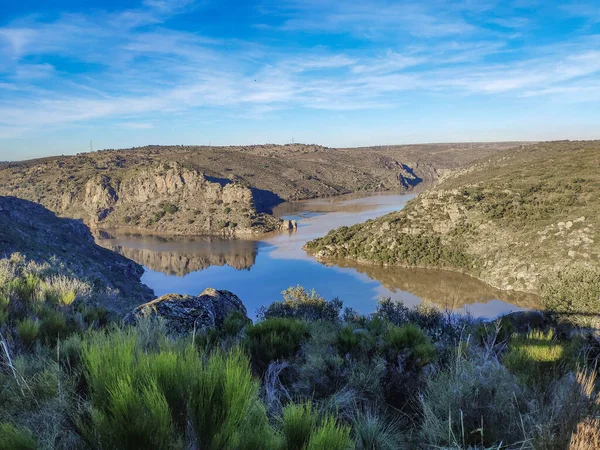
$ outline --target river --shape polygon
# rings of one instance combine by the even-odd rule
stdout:
[[[432,302],[440,307],[469,313],[476,317],[494,318],[507,312],[537,308],[539,299],[534,295],[501,291],[471,277],[448,271],[358,265],[347,261],[325,264],[319,263],[301,248],[307,241],[324,235],[331,229],[344,225],[353,225],[402,208],[412,195],[381,194],[366,197],[348,196],[285,203],[276,207],[273,213],[279,217],[298,220],[298,228],[294,231],[263,236],[259,240],[241,239],[225,239],[213,237],[173,238],[150,236],[124,235],[108,230],[98,240],[99,244],[116,251],[143,265],[146,271],[141,280],[160,296],[168,293],[197,294],[209,287],[228,290],[239,295],[252,318],[259,307],[281,299],[281,291],[290,286],[301,285],[308,289],[314,289],[327,300],[338,296],[345,304],[363,313],[373,312],[379,299],[389,297],[412,307],[422,301]]]

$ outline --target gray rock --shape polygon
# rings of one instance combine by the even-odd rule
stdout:
[[[152,301],[141,305],[125,316],[125,324],[134,325],[138,319],[144,317],[152,317],[161,318],[165,321],[168,331],[175,334],[189,333],[195,330],[217,328],[221,327],[225,318],[232,312],[239,312],[247,316],[247,311],[241,300],[234,294],[225,290],[216,290],[209,287],[197,296],[174,294],[168,294]]]

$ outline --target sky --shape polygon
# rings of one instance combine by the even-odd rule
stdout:
[[[600,139],[600,5],[599,1],[509,0],[334,1],[330,0],[140,0],[21,0],[0,2],[0,161],[89,151],[91,140],[93,149],[122,148],[152,144],[229,145],[300,142],[339,147],[435,142],[575,139]]]

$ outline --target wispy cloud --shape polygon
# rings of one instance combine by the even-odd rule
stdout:
[[[380,0],[344,3],[331,0],[287,1],[274,4],[262,3],[257,24],[268,14],[270,23],[258,29],[267,39],[215,36],[172,25],[173,18],[211,6],[188,0],[144,0],[138,8],[118,11],[70,14],[66,12],[50,20],[40,16],[24,17],[0,27],[0,137],[12,136],[40,129],[99,119],[115,119],[123,129],[151,129],[161,116],[204,108],[219,108],[223,115],[268,114],[293,107],[335,111],[389,108],[421,93],[450,96],[510,96],[524,98],[570,94],[584,102],[589,92],[597,92],[600,69],[599,38],[592,33],[575,35],[568,41],[545,42],[530,47],[516,41],[515,29],[527,34],[534,18],[522,16],[524,7],[510,9],[500,17],[494,14],[500,3],[467,1],[395,2]],[[337,35],[335,46],[307,37],[309,44],[295,42],[309,36]]]

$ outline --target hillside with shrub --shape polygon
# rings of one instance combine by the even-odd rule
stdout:
[[[305,248],[321,260],[349,259],[364,263],[394,266],[438,268],[465,272],[501,289],[535,292],[562,273],[585,270],[596,270],[600,264],[600,224],[598,218],[600,199],[597,194],[600,187],[600,141],[560,141],[520,147],[496,155],[471,167],[448,174],[437,184],[409,202],[403,210],[358,225],[333,230],[326,236],[308,243]]]
[[[230,236],[277,230],[284,225],[270,214],[271,207],[283,201],[329,196],[353,192],[392,190],[404,191],[433,181],[446,169],[457,168],[515,145],[515,143],[466,143],[336,149],[313,145],[260,145],[240,147],[174,146],[152,146],[46,158],[0,165],[0,195],[10,195],[36,202],[62,216],[81,219],[94,228],[123,228],[161,233],[185,235],[212,234]]]

